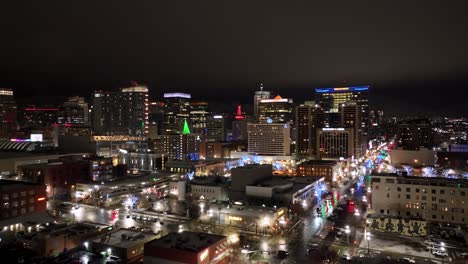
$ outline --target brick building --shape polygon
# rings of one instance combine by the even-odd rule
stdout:
[[[46,212],[46,191],[45,185],[27,182],[4,180],[0,180],[0,188],[1,210],[0,219],[1,221],[20,216],[43,212]]]

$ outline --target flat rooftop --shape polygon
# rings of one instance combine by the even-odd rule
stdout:
[[[271,216],[277,212],[277,210],[270,207],[254,206],[245,206],[247,207],[239,206],[234,206],[229,208],[223,207],[220,212],[227,215],[244,216],[255,218],[256,217],[262,217],[266,215],[267,215]],[[215,215],[219,213],[217,208],[215,206],[213,212]]]
[[[215,235],[213,234],[194,232],[185,231],[181,233],[176,233],[174,232],[160,238],[160,239],[149,242],[146,246],[152,247],[163,248],[171,248],[186,251],[195,252],[199,252],[208,247],[226,238],[225,236]]]
[[[143,244],[156,239],[156,235],[131,230],[127,229],[119,229],[118,231],[112,232],[110,236],[106,233],[90,241],[94,243],[121,248],[127,248],[132,247],[139,244]]]
[[[280,193],[295,193],[309,185],[314,183],[318,181],[324,177],[317,176],[273,176],[273,177],[260,181],[256,184],[249,185],[251,186],[268,187],[283,186],[288,184],[292,184],[292,188],[283,191]]]
[[[228,180],[226,177],[218,176],[220,177],[214,176],[209,176],[205,177],[196,177],[190,181],[192,185],[212,186],[222,186],[226,184],[227,184]]]
[[[303,162],[300,164],[298,164],[298,166],[305,165],[336,165],[337,163],[337,161],[331,160],[310,160]]]
[[[453,187],[459,184],[458,188],[468,188],[468,179],[457,178],[441,177],[435,177],[413,176],[405,176],[394,173],[372,173],[370,177],[392,177],[396,178],[399,183],[406,183],[426,185],[441,186]]]

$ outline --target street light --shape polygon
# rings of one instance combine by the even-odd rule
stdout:
[[[349,236],[351,232],[350,228],[347,224],[345,227],[344,233],[345,232],[347,236],[347,243],[349,243]]]
[[[370,247],[369,242],[370,244],[369,240],[370,242],[371,233],[366,230],[365,231],[365,239],[367,240],[368,250],[368,256],[370,253]]]

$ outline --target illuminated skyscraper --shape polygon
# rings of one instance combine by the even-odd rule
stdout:
[[[317,130],[318,135],[317,148],[317,153],[319,158],[328,159],[336,159],[345,158],[343,159],[351,158],[354,154],[354,143],[353,141],[354,137],[352,128],[323,128]]]
[[[271,95],[269,91],[263,91],[263,84],[260,84],[260,91],[256,91],[254,97],[254,119],[257,121],[259,117],[258,109],[260,101],[262,100],[269,99]]]
[[[333,113],[339,113],[341,105],[350,101],[355,101],[359,107],[361,112],[361,125],[364,135],[367,135],[369,124],[369,106],[368,102],[369,86],[358,86],[354,87],[325,88],[316,88],[315,91],[316,99],[316,103],[320,105],[323,109],[326,114],[331,113],[328,115],[326,115],[325,122],[327,123],[334,124],[336,120],[330,117],[334,117]],[[336,125],[330,125],[331,127]],[[327,122],[328,119],[332,119],[330,120]]]
[[[296,152],[298,155],[309,156],[316,155],[317,129],[323,127],[323,109],[317,105],[304,104],[297,107],[296,108]]]
[[[81,125],[85,126],[89,125],[89,113],[88,104],[83,97],[70,97],[67,102],[64,103],[59,109],[57,124],[64,124]]]
[[[226,118],[222,115],[212,115],[207,118],[206,136],[206,140],[209,141],[224,141],[226,138]]]
[[[252,154],[258,155],[281,156],[290,156],[290,146],[291,142],[290,137],[290,128],[289,124],[274,124],[255,123],[251,124],[248,124],[248,152]]]
[[[120,89],[118,92],[100,91],[96,91],[94,94],[92,111],[93,121],[93,130],[96,135],[137,135],[139,136],[148,135],[149,131],[149,113],[148,90],[147,86],[139,86],[135,83],[134,86]]]
[[[190,105],[190,123],[192,128],[192,132],[200,134],[202,137],[206,136],[207,120],[208,114],[209,116],[208,107],[208,102],[201,101],[197,101],[195,102],[191,102]]]
[[[168,155],[170,160],[199,160],[200,144],[200,135],[195,133],[191,133],[188,123],[185,119],[183,122],[182,129],[179,134],[171,134],[161,135],[162,142],[163,146],[163,152]]]
[[[248,116],[247,116],[242,112],[241,105],[238,105],[237,108],[236,113],[234,117],[234,121],[232,123],[232,140],[247,140],[248,137],[247,132],[247,124],[252,122],[252,118]]]
[[[191,95],[184,93],[164,93],[165,107],[163,129],[162,134],[179,134],[185,120],[189,120],[190,116],[190,103]]]
[[[12,132],[16,129],[17,119],[17,106],[13,96],[13,90],[6,88],[0,88],[0,138],[10,138]]]
[[[163,122],[164,118],[164,102],[158,101],[154,101],[149,103],[149,138],[154,139],[158,138],[157,137],[161,132]]]
[[[340,107],[341,126],[345,128],[349,128],[353,129],[354,156],[358,158],[363,155],[366,147],[366,139],[361,125],[362,113],[360,108],[358,104],[354,101],[348,101],[347,103],[343,103]]]
[[[293,118],[292,109],[293,111],[293,103],[292,99],[283,98],[278,95],[272,99],[267,99],[261,100],[258,106],[258,123],[291,123]]]

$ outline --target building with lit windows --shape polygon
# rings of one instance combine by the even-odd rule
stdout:
[[[297,165],[297,169],[296,171],[297,175],[302,176],[319,176],[324,177],[325,181],[332,182],[334,176],[339,172],[340,166],[338,162],[333,160],[310,160]]]
[[[433,138],[432,125],[429,119],[415,119],[413,120],[408,120],[402,121],[398,123],[397,140],[397,146],[401,148],[414,150],[421,148],[433,148]]]
[[[59,108],[57,123],[60,124],[83,125],[81,126],[89,125],[89,110],[88,104],[83,97],[69,97],[67,101]]]
[[[318,135],[318,139],[316,147],[316,152],[320,158],[325,159],[338,159],[345,158],[343,159],[351,158],[354,154],[354,136],[353,129],[349,128],[322,128],[317,131]]]
[[[18,173],[21,179],[25,181],[43,184],[46,186],[47,197],[68,197],[73,187],[76,183],[90,180],[90,166],[89,162],[82,160],[73,160],[62,158],[62,159],[53,161],[46,163],[24,165],[18,166]]]
[[[464,179],[440,178],[435,178],[408,176],[400,176],[396,174],[379,174],[373,173],[371,176],[371,190],[372,196],[371,207],[374,214],[383,216],[409,218],[410,219],[421,219],[430,222],[434,222],[466,225],[468,222],[468,181]]]
[[[17,105],[14,99],[13,89],[4,88],[0,88],[0,138],[10,138],[12,133],[16,129],[17,121]]]
[[[195,133],[200,134],[203,139],[206,135],[207,121],[209,114],[208,107],[208,103],[203,101],[195,101],[190,103],[190,123],[192,128],[192,132]]]
[[[362,121],[361,122],[362,117],[362,113],[359,105],[354,101],[350,101],[345,103],[340,106],[341,127],[353,129],[354,157],[360,157],[365,154],[366,144],[366,140],[365,136],[363,132]]]
[[[369,93],[369,86],[356,86],[354,87],[323,88],[315,88],[315,94],[316,98],[315,99],[316,103],[323,107],[325,113],[339,113],[341,105],[349,102],[350,101],[355,101],[359,108],[361,112],[361,126],[363,130],[364,135],[366,135],[369,127],[369,105],[368,101]],[[333,120],[329,122],[333,124]],[[329,125],[332,127],[336,127],[333,125]]]
[[[227,237],[213,234],[193,232],[184,231],[178,233],[174,232],[167,235],[156,240],[146,243],[144,247],[144,264],[162,264],[166,263],[177,264],[197,264],[220,263],[226,263],[222,260],[227,256],[226,252],[228,252],[229,246],[227,241]]]
[[[248,124],[248,152],[252,154],[260,155],[281,156],[290,156],[290,126],[288,123],[284,124],[278,124],[280,123],[272,124],[254,123],[252,124]]]
[[[262,99],[258,105],[258,123],[291,123],[293,118],[293,100],[291,99],[283,98],[278,95],[272,99]]]
[[[29,130],[39,130],[43,131],[44,138],[52,138],[53,134],[54,124],[56,124],[58,119],[59,110],[57,107],[53,106],[46,105],[42,106],[29,105],[21,109],[21,114],[19,119],[20,127],[26,131],[26,134],[31,132]]]
[[[268,91],[263,91],[263,84],[260,84],[260,91],[256,91],[254,95],[254,120],[257,121],[258,121],[259,115],[259,104],[262,100],[269,99],[270,99],[271,95],[272,94]]]
[[[163,149],[163,153],[168,155],[168,160],[190,160],[195,161],[199,159],[200,147],[200,141],[201,143],[200,135],[195,133],[191,133],[186,120],[185,120],[182,132],[181,134],[171,134],[161,135],[162,144]]]
[[[29,216],[35,213],[41,213],[46,211],[46,186],[42,184],[18,181],[0,180],[0,191],[1,207],[0,222],[4,224],[6,220],[22,216]],[[3,226],[0,226],[3,229]]]
[[[323,109],[317,105],[304,104],[297,107],[296,108],[296,150],[297,155],[306,156],[311,156],[316,155],[317,129],[323,127]]]
[[[237,141],[238,140],[247,140],[248,137],[247,132],[247,124],[249,123],[253,123],[252,117],[250,116],[245,115],[245,114],[242,110],[241,105],[238,105],[237,108],[235,115],[234,114],[234,119],[231,124],[232,128],[232,135],[231,140]]]
[[[148,90],[147,86],[140,86],[135,83],[133,87],[121,88],[118,92],[98,91],[94,93],[92,110],[93,122],[93,130],[95,135],[121,135],[144,136],[149,134],[149,113]]]
[[[164,120],[162,134],[178,134],[182,129],[185,120],[190,120],[190,115],[191,107],[190,105],[191,95],[186,93],[164,93],[163,97],[165,101],[164,116]]]
[[[158,101],[153,101],[149,103],[149,138],[154,139],[156,139],[158,135],[160,135],[162,131],[163,122],[164,118],[164,102]]]
[[[207,141],[224,141],[226,138],[226,125],[227,121],[225,117],[222,115],[213,115],[207,117],[206,130],[206,136],[205,136]]]

